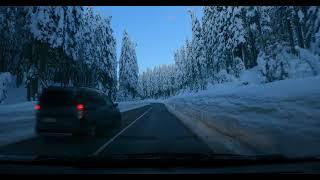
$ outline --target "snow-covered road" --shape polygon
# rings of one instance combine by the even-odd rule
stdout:
[[[169,99],[165,102],[170,111],[180,118],[184,123],[192,129],[205,141],[214,149],[218,146],[235,153],[244,153],[248,154],[257,153],[267,154],[280,153],[289,156],[297,156],[320,155],[320,76],[302,79],[295,79],[279,81],[272,83],[255,85],[241,86],[235,83],[223,84],[214,87],[205,91],[194,94],[183,94]]]

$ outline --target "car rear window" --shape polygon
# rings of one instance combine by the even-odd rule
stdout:
[[[99,93],[91,91],[80,91],[80,93],[77,99],[78,99],[78,101],[85,104],[86,105],[105,105],[105,103],[103,97],[99,95]]]
[[[45,90],[41,96],[40,99],[40,104],[46,106],[63,106],[72,105],[76,103],[76,98],[75,100],[74,92],[70,90]]]

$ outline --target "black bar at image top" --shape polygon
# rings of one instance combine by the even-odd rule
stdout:
[[[1,0],[0,3],[1,6],[32,6],[61,5],[76,6],[74,5],[87,6],[215,6],[219,5],[230,6],[240,6],[261,5],[277,5],[281,6],[292,5],[320,5],[320,1],[314,0],[303,0],[305,1],[297,0],[280,0],[282,1],[276,0]]]

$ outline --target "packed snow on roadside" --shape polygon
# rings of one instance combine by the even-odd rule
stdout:
[[[34,136],[34,118],[35,120],[34,106],[36,102],[26,102],[26,88],[22,87],[18,88],[15,88],[16,78],[8,72],[0,74],[0,145],[3,145],[15,142],[21,140],[29,138]]]
[[[16,85],[16,76],[12,75],[8,72],[4,72],[6,73],[0,73],[0,104],[15,104],[23,102],[27,102],[27,90],[25,86],[23,85],[17,88]]]
[[[263,77],[262,82],[269,82],[286,79],[290,79],[303,78],[315,76],[320,75],[320,56],[316,54],[311,52],[310,50],[297,47],[295,48],[297,55],[292,54],[287,52],[286,48],[279,48],[275,51],[275,55],[267,55],[263,53],[260,53],[257,59],[258,66],[256,66],[257,72]]]
[[[270,154],[279,153],[288,156],[303,156],[320,155],[320,76],[310,77],[299,79],[291,79],[261,84],[259,79],[251,79],[249,85],[242,84],[243,80],[254,76],[247,74],[241,81],[215,85],[211,86],[207,90],[196,93],[184,93],[168,99],[165,103],[172,113],[176,115],[208,143],[214,149],[218,149],[217,144],[225,143],[224,148],[234,153],[243,153]],[[243,146],[243,151],[238,148]],[[246,73],[255,73],[251,71]]]
[[[7,90],[7,97],[3,103],[4,104],[8,105],[13,104],[21,103],[23,102],[27,102],[27,88],[23,86],[22,86],[18,88],[14,87],[8,87]]]
[[[25,139],[27,139],[35,135],[34,133],[35,117],[34,104],[35,106],[36,102],[24,102],[20,103],[7,105],[0,105],[0,145],[3,145],[11,143]]]
[[[12,75],[8,72],[4,72],[6,73],[0,73],[0,104],[3,104],[5,100],[6,100],[8,96],[7,91],[8,93],[8,88],[12,82]]]

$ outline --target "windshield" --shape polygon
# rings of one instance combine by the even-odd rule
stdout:
[[[195,157],[195,155],[222,155],[228,157],[240,156],[247,157],[262,155],[282,155],[290,158],[299,157],[314,157],[320,155],[320,6],[169,6],[163,7],[141,6],[97,6],[1,6],[0,11],[0,155],[9,156],[84,157],[92,156],[109,158],[114,157],[135,158],[164,157]]]

